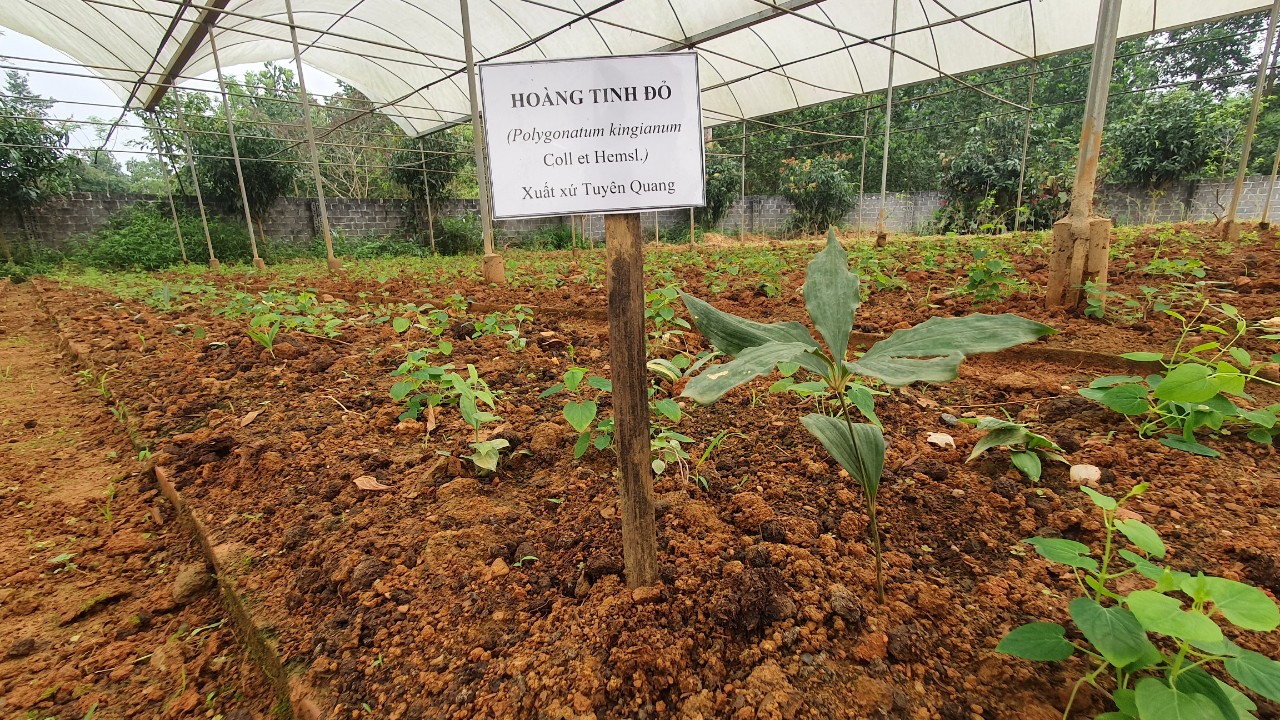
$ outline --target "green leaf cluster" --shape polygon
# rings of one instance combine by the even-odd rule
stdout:
[[[1151,561],[1166,556],[1166,547],[1154,529],[1139,520],[1120,516],[1121,505],[1148,489],[1143,483],[1118,500],[1082,487],[1103,516],[1105,534],[1102,552],[1096,557],[1087,545],[1067,539],[1037,537],[1027,540],[1044,559],[1072,568],[1083,594],[1069,603],[1070,618],[1083,637],[1082,644],[1068,639],[1066,628],[1058,623],[1034,622],[1017,627],[1003,638],[995,650],[1032,661],[1060,661],[1082,652],[1092,663],[1092,669],[1077,682],[1072,701],[1081,684],[1087,683],[1110,695],[1117,709],[1098,717],[1110,720],[1237,720],[1254,717],[1255,705],[1240,690],[1209,673],[1206,668],[1217,663],[1241,686],[1271,700],[1280,701],[1280,663],[1235,644],[1223,634],[1220,621],[1242,630],[1269,632],[1280,626],[1280,608],[1261,590],[1234,580],[1172,570]],[[1137,573],[1154,585],[1122,595],[1115,589],[1115,580]],[[1121,536],[1140,552],[1119,547]]]
[[[1046,437],[1032,432],[1023,424],[991,417],[965,418],[960,421],[973,425],[979,430],[987,432],[976,444],[967,461],[971,461],[988,449],[995,447],[1005,447],[1010,450],[1012,463],[1025,476],[1034,483],[1039,481],[1042,471],[1042,458],[1065,463],[1062,448]]]

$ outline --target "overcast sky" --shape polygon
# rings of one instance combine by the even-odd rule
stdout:
[[[71,58],[37,40],[0,26],[0,63],[6,70],[16,68],[27,76],[28,82],[35,93],[58,101],[49,113],[56,119],[85,121],[93,115],[113,123],[121,116],[122,101],[102,81],[92,77],[73,77],[62,73],[81,76],[92,75],[89,71],[76,65],[52,64],[74,62]],[[136,142],[144,135],[140,130],[120,127],[113,135],[107,149],[117,151],[117,159],[122,163],[141,155],[119,151],[138,150],[131,142]],[[312,95],[329,95],[338,91],[338,84],[331,76],[307,66],[305,70],[308,88]],[[97,137],[93,127],[85,126],[71,136],[70,146],[74,148],[97,147]],[[199,79],[182,83],[184,87],[208,89],[216,87],[214,72],[208,72]],[[247,70],[259,70],[263,65],[239,65],[226,68],[228,74],[240,75]],[[124,122],[131,125],[138,122],[135,116],[129,115]]]

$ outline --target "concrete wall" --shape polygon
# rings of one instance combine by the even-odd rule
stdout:
[[[1138,187],[1102,186],[1097,197],[1097,210],[1120,224],[1157,223],[1185,221],[1212,221],[1224,215],[1232,194],[1232,180],[1182,181],[1154,194]],[[137,202],[164,201],[162,197],[131,194],[77,193],[52,198],[19,222],[11,217],[0,218],[0,229],[8,238],[40,246],[62,248],[79,235],[91,233],[103,226],[111,215]],[[349,235],[412,235],[427,224],[424,203],[404,200],[361,200],[329,199],[327,207],[332,228]],[[784,198],[776,196],[749,196],[730,207],[717,230],[734,235],[741,224],[750,233],[779,233],[788,229],[792,208]],[[320,225],[317,201],[306,198],[282,198],[271,208],[264,225],[269,238],[301,243],[319,235]],[[885,204],[887,228],[894,232],[924,231],[943,198],[938,191],[888,194]],[[567,217],[495,221],[495,235],[499,243],[509,244],[541,228],[566,225]],[[1260,218],[1269,177],[1249,177],[1245,184],[1238,213],[1245,220]],[[867,193],[859,207],[844,216],[845,226],[875,229],[880,207],[879,193]],[[647,238],[653,234],[655,220],[661,228],[688,226],[687,209],[641,214],[642,230]],[[456,217],[477,210],[477,200],[438,201],[432,208],[435,215]],[[595,240],[603,239],[603,216],[595,215],[587,217],[587,233]],[[1273,191],[1272,204],[1280,214],[1280,189]],[[185,198],[178,201],[195,211],[195,199]],[[239,221],[239,216],[232,214],[229,219]]]

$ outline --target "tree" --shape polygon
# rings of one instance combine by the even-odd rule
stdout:
[[[406,146],[400,138],[403,134],[386,115],[373,111],[373,104],[362,92],[340,81],[340,91],[321,106],[323,121],[317,125],[321,170],[327,193],[337,197],[358,198],[404,197],[409,187],[394,177],[393,154],[396,148]]]
[[[1210,92],[1179,89],[1148,98],[1136,111],[1117,118],[1108,127],[1105,136],[1111,150],[1117,154],[1107,178],[1116,182],[1141,184],[1154,193],[1160,192],[1176,181],[1202,173],[1214,149],[1214,140],[1207,131],[1207,121],[1210,109],[1218,104]]]
[[[23,214],[38,204],[51,190],[51,183],[63,172],[67,141],[67,132],[48,119],[48,110],[53,102],[34,95],[25,76],[11,70],[6,73],[5,94],[0,96],[0,146],[6,149],[0,156],[0,212],[20,220]],[[0,249],[9,263],[13,264],[13,254],[7,238],[0,234]]]
[[[292,186],[297,169],[293,143],[276,137],[271,127],[236,123],[238,149],[250,214],[262,230],[264,217],[270,206]],[[220,117],[205,115],[187,119],[200,184],[206,200],[229,211],[242,210],[239,184],[226,122]]]
[[[438,200],[453,195],[455,175],[466,165],[467,151],[451,131],[445,130],[419,139],[407,138],[402,141],[399,149],[391,157],[390,177],[412,198],[420,199],[427,197]]]

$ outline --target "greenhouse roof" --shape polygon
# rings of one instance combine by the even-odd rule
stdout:
[[[476,60],[521,60],[627,54],[695,48],[699,51],[704,121],[709,126],[885,89],[888,83],[894,0],[471,0],[470,9]],[[285,0],[40,0],[6,0],[0,4],[0,23],[64,52],[102,78],[130,108],[148,107],[158,101],[166,85],[214,70],[208,30],[211,26],[223,66],[292,58]],[[304,62],[355,87],[380,106],[405,131],[415,136],[470,118],[460,7],[455,0],[292,0]],[[898,86],[1051,55],[1092,45],[1099,3],[1086,0],[901,0],[898,4],[894,84]],[[1260,0],[1124,0],[1120,36],[1135,36],[1265,9],[1271,4]]]

